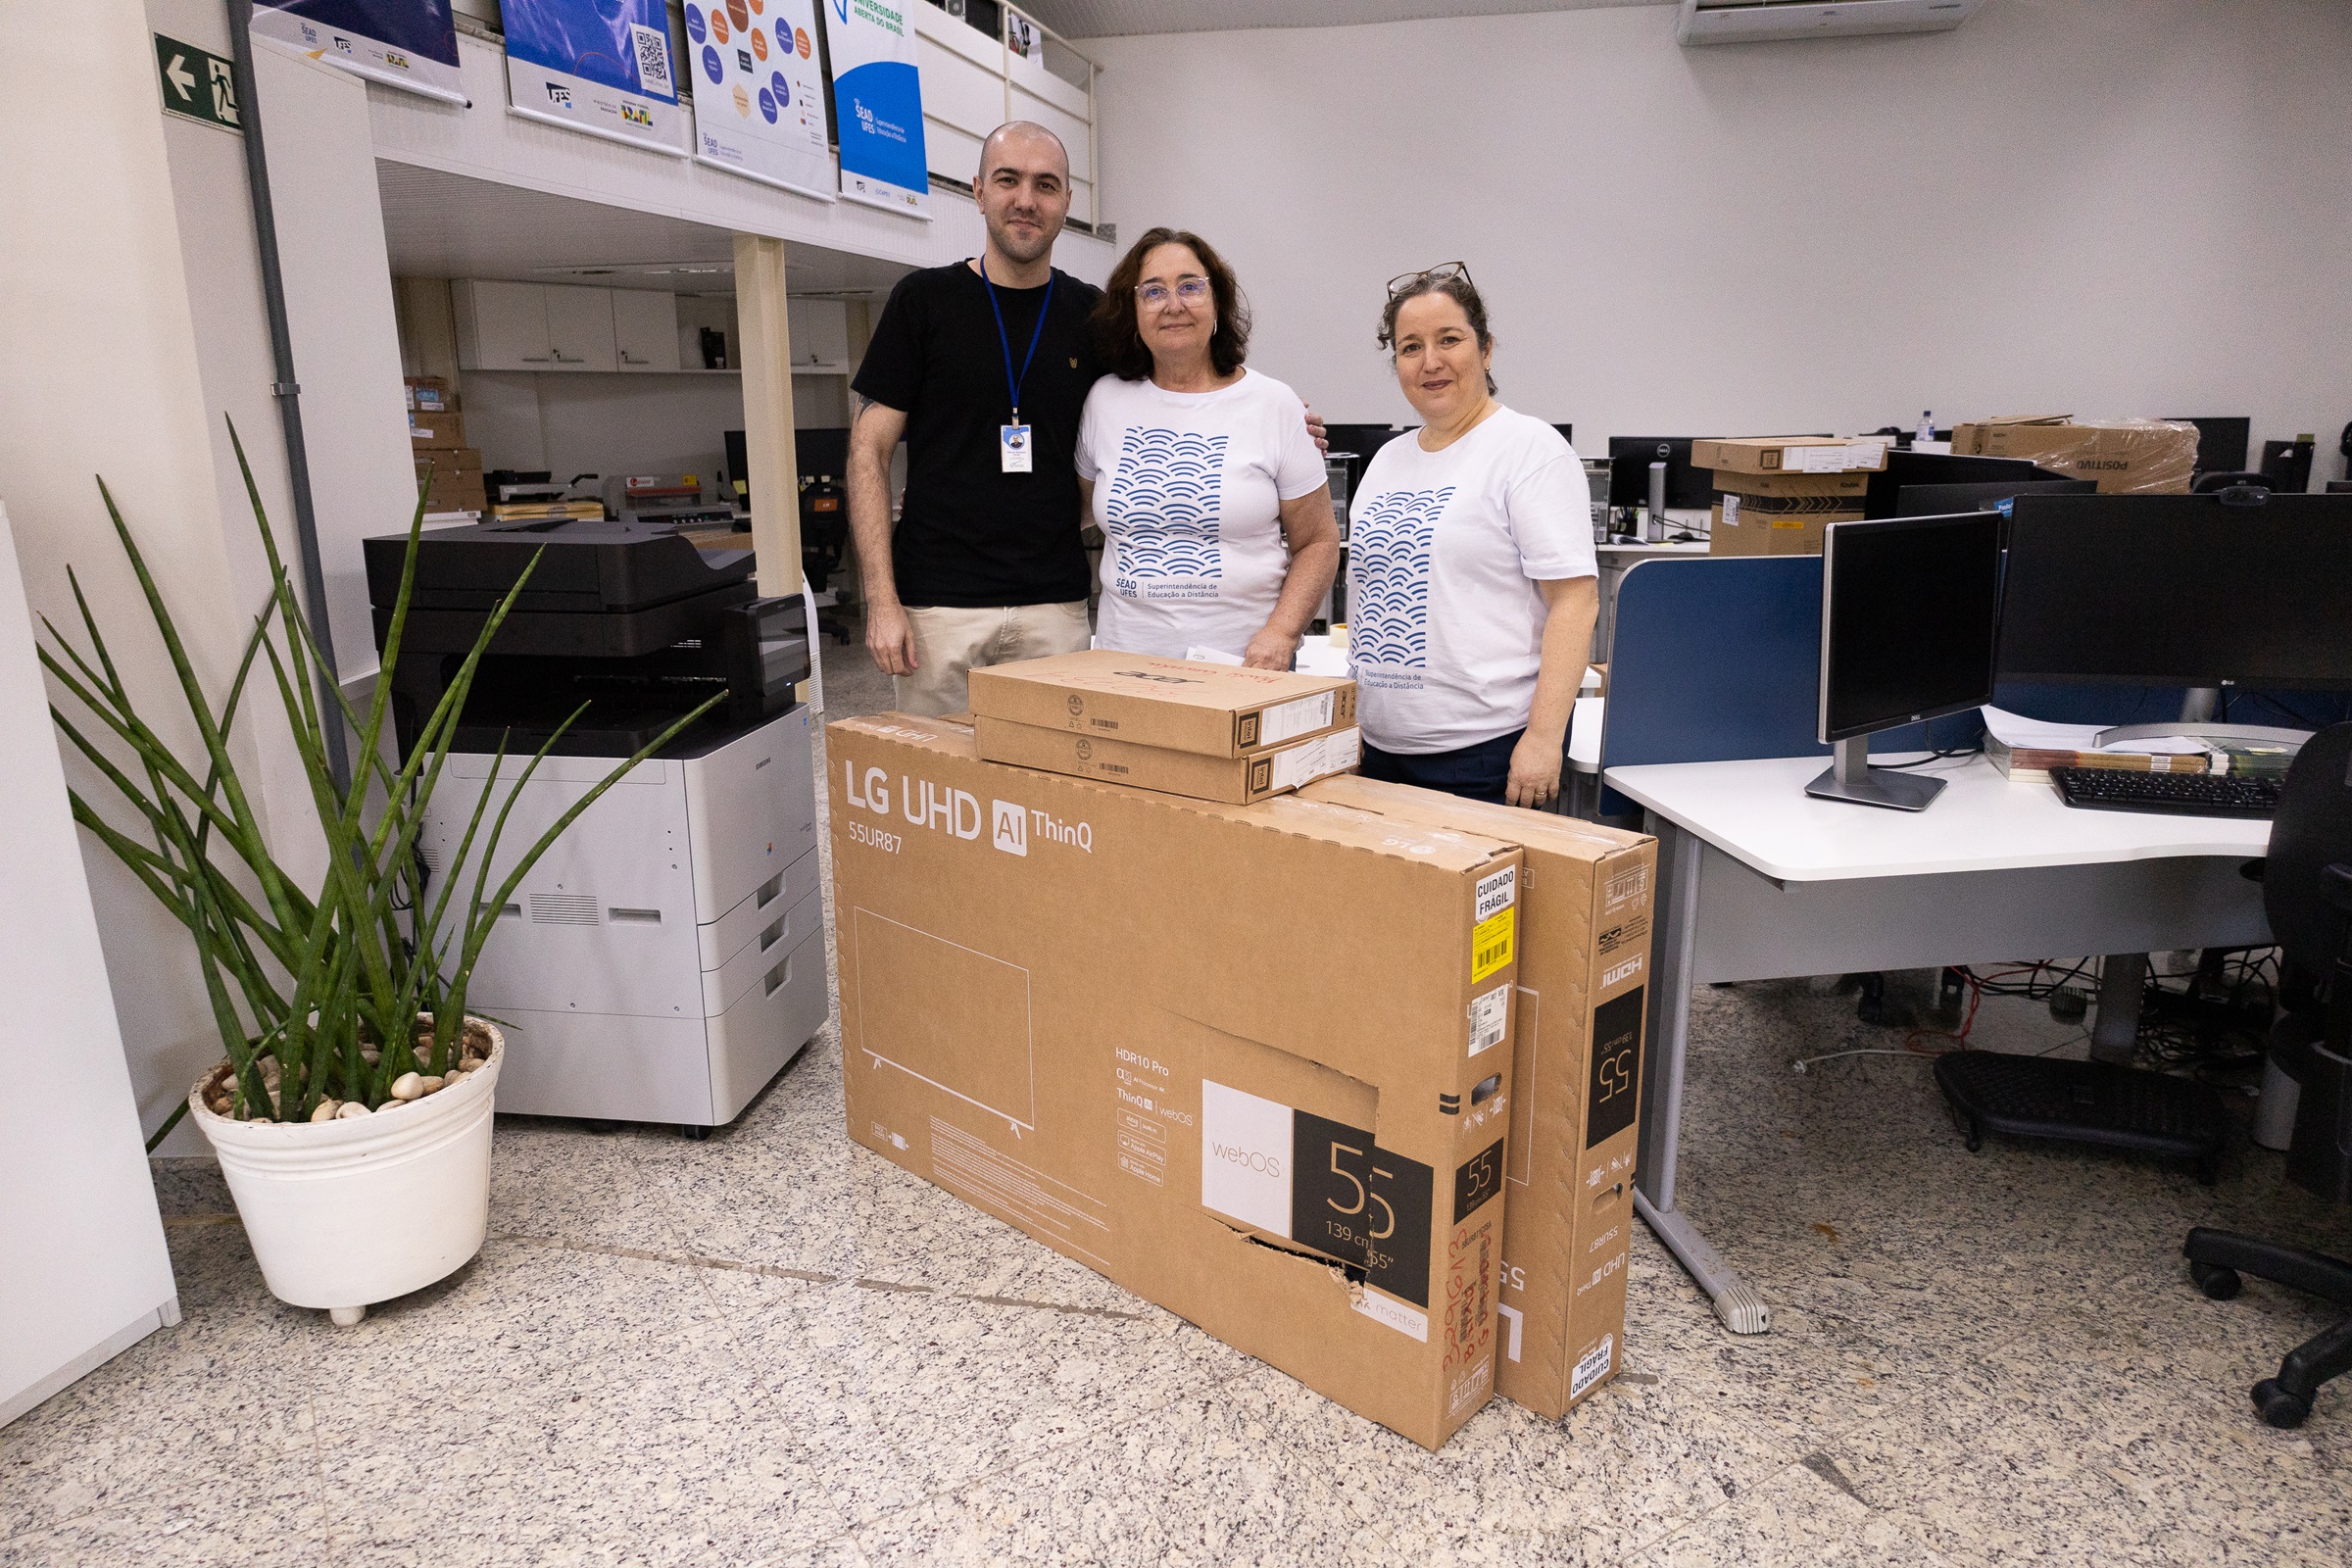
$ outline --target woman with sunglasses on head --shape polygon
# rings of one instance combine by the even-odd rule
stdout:
[[[1113,271],[1095,315],[1098,353],[1109,372],[1096,382],[1086,399],[1075,455],[1085,513],[1105,535],[1096,644],[1103,648],[1183,658],[1194,648],[1213,650],[1252,666],[1287,670],[1336,573],[1340,544],[1323,465],[1302,402],[1288,386],[1243,366],[1250,320],[1233,273],[1213,248],[1195,234],[1162,227],[1146,232]]]
[[[1424,427],[1380,448],[1352,498],[1348,601],[1350,659],[1357,680],[1364,775],[1514,806],[1551,808],[1557,800],[1568,724],[1587,662],[1598,602],[1589,491],[1581,461],[1555,428],[1495,402],[1491,368],[1494,343],[1484,303],[1461,263],[1393,279],[1377,335]]]

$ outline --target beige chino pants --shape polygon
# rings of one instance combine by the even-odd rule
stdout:
[[[1068,602],[984,609],[910,606],[907,610],[915,646],[916,671],[910,676],[893,677],[899,710],[913,714],[942,715],[967,709],[967,675],[972,668],[1085,650],[1092,638],[1086,600]]]

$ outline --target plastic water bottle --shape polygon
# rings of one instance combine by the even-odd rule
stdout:
[[[1915,437],[1916,442],[1923,444],[1933,442],[1935,438],[1932,411],[1923,410]]]

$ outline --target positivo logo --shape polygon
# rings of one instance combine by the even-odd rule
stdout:
[[[993,843],[998,850],[1023,857],[1027,855],[1027,809],[1016,803],[998,800],[992,802]]]

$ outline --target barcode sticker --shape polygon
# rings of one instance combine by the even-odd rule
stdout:
[[[1258,744],[1269,745],[1296,738],[1329,726],[1333,722],[1335,694],[1329,691],[1269,707],[1261,711]]]
[[[1275,753],[1271,759],[1270,787],[1275,790],[1299,787],[1315,779],[1349,769],[1356,765],[1360,756],[1360,738],[1358,729],[1352,727]]]
[[[1508,984],[1497,986],[1472,1000],[1468,1007],[1469,1023],[1468,1054],[1474,1056],[1500,1043],[1506,1036],[1508,1000],[1510,988]]]
[[[1477,924],[1473,929],[1471,949],[1473,983],[1482,981],[1512,962],[1515,945],[1515,908],[1507,908]]]
[[[1875,469],[1883,464],[1886,448],[1885,441],[1855,441],[1827,446],[1783,448],[1783,471],[1809,473],[1833,473],[1860,469]]]
[[[1571,1399],[1579,1397],[1596,1382],[1607,1376],[1613,1366],[1613,1335],[1605,1335],[1598,1345],[1577,1362],[1572,1372],[1570,1395]]]
[[[1736,494],[1727,493],[1724,497],[1722,511],[1722,518],[1724,525],[1735,528],[1740,526],[1740,498]]]
[[[630,28],[638,70],[640,90],[652,94],[674,95],[666,32],[642,24],[632,24]]]

